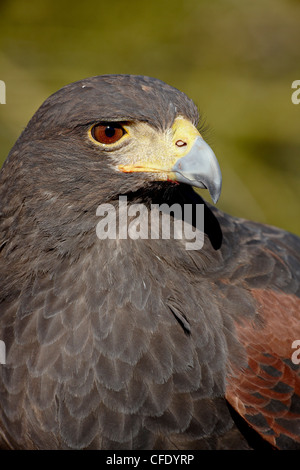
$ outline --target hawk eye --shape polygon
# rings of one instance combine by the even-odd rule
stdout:
[[[118,123],[100,123],[93,127],[92,131],[92,135],[94,139],[103,144],[113,144],[117,142],[126,132],[122,126]]]

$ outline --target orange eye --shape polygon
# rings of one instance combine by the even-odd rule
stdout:
[[[103,144],[112,144],[117,142],[125,134],[125,130],[124,129],[120,124],[116,123],[102,123],[93,127],[92,131],[92,135],[94,139]]]

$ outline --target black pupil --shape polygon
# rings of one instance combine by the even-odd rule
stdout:
[[[114,136],[115,134],[115,128],[111,126],[107,126],[105,130],[105,135],[110,138]]]

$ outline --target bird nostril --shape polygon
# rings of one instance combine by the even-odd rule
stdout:
[[[177,140],[175,144],[176,145],[179,147],[182,147],[187,145],[187,143],[181,140]]]

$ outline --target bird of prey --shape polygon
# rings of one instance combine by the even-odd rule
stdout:
[[[201,134],[197,107],[185,94],[157,79],[131,75],[103,75],[82,80],[63,87],[44,102],[32,118],[12,149],[0,173],[0,339],[5,347],[5,355],[0,366],[0,442],[3,449],[295,449],[300,447],[300,380],[297,347],[300,336],[300,240],[294,235],[279,229],[227,215],[201,198],[194,188],[206,188],[215,204],[221,192],[221,172],[216,156]],[[176,237],[178,222],[203,236],[197,248],[188,246],[188,231]],[[162,226],[151,232],[152,215],[159,213],[170,221],[170,236],[162,236]],[[198,226],[197,213],[204,224]]]

